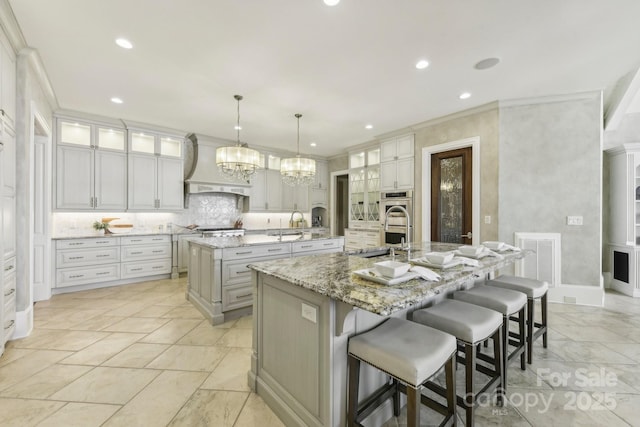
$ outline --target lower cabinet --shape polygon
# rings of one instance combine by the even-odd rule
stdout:
[[[349,228],[351,229],[345,229],[345,250],[352,250],[368,248],[381,247],[381,233],[379,230],[359,229]]]
[[[103,285],[107,283],[120,284],[127,283],[139,278],[170,274],[172,265],[172,247],[170,235],[148,235],[146,236],[108,236],[93,238],[65,239],[56,240],[55,263],[55,288],[67,292],[73,287],[83,285],[83,289],[95,285]]]
[[[12,338],[14,332],[16,327],[16,258],[12,257],[4,263],[3,278],[3,309],[1,318],[3,330],[0,334],[2,341],[0,348],[3,348],[5,343]]]

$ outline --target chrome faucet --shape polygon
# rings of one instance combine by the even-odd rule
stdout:
[[[390,212],[396,211],[400,211],[404,213],[406,217],[406,233],[405,231],[406,239],[406,246],[403,238],[401,245],[401,249],[405,249],[410,250],[411,241],[410,240],[410,216],[407,210],[403,206],[395,205],[387,210],[385,215],[384,230],[388,232],[389,226],[388,220]]]
[[[304,235],[304,216],[302,212],[298,210],[294,210],[291,215],[289,223],[291,228],[292,227],[293,227],[294,222],[293,221],[294,216],[296,213],[300,214],[301,218],[302,226],[302,231]]]

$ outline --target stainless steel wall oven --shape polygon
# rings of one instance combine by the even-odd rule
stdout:
[[[381,200],[380,204],[381,212],[380,220],[383,227],[386,221],[388,224],[388,230],[384,231],[384,243],[387,245],[399,245],[403,242],[414,241],[413,228],[413,190],[403,190],[405,191],[385,192],[381,193]],[[402,206],[409,214],[409,230],[410,236],[406,236],[407,228],[407,218],[401,211],[394,211],[387,215],[387,211],[393,206]]]

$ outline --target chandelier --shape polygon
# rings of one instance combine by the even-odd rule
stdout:
[[[314,180],[316,169],[316,165],[315,160],[301,157],[299,148],[300,138],[299,133],[300,125],[299,125],[301,114],[297,113],[295,116],[298,122],[297,129],[297,153],[296,157],[283,159],[281,162],[281,173],[283,182],[291,186],[300,185],[310,185]]]
[[[231,179],[239,181],[248,181],[260,166],[260,155],[258,151],[249,148],[246,143],[242,144],[240,141],[240,101],[244,98],[240,95],[233,95],[237,102],[237,122],[236,126],[237,134],[237,144],[233,146],[220,147],[216,149],[216,164],[221,172]]]

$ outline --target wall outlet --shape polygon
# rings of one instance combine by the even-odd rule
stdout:
[[[318,322],[317,321],[316,319],[317,313],[317,312],[316,308],[307,304],[303,303],[301,305],[301,313],[302,317],[314,323]]]
[[[583,225],[583,217],[581,216],[567,216],[567,225],[578,226]]]
[[[484,223],[487,224],[491,224],[491,216],[488,215],[484,217]]]

